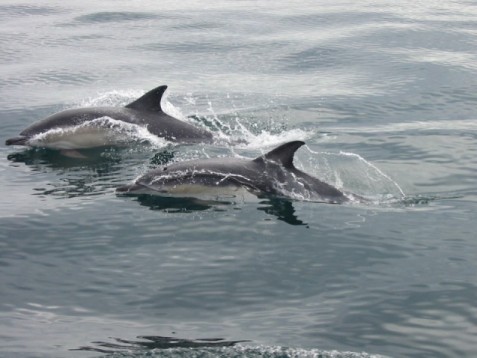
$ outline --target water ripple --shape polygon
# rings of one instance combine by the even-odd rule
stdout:
[[[83,23],[108,23],[112,22],[116,23],[132,21],[139,21],[155,19],[161,18],[160,16],[149,13],[143,12],[134,12],[118,11],[116,12],[98,12],[79,16],[74,19],[77,21]]]
[[[16,5],[0,5],[0,19],[5,18],[14,18],[19,17],[40,15],[45,16],[53,14],[60,13],[64,12],[64,10],[58,7],[48,6],[42,6],[27,4],[20,4]]]

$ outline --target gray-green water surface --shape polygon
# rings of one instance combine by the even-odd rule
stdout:
[[[185,357],[367,357],[374,354],[395,357],[473,357],[477,352],[477,214],[477,117],[477,5],[470,1],[286,1],[278,2],[222,1],[208,3],[160,1],[44,2],[3,0],[0,5],[0,123],[2,143],[34,121],[65,108],[99,105],[121,106],[160,84],[170,85],[165,111],[213,131],[217,140],[213,145],[178,146],[162,141],[120,149],[89,150],[85,159],[71,158],[51,150],[0,146],[0,357],[180,356]],[[370,203],[335,205],[283,198],[244,199],[237,197],[215,205],[177,198],[116,196],[114,189],[161,163],[216,156],[255,157],[283,142],[300,139],[308,144],[297,152],[296,163],[301,169],[341,188],[369,198]]]

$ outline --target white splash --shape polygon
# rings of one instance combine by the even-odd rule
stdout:
[[[397,198],[403,198],[405,194],[401,187],[389,176],[373,164],[366,160],[358,154],[340,151],[339,153],[321,152],[315,152],[305,145],[305,147],[310,154],[307,159],[306,171],[312,175],[342,190],[365,196],[374,200],[379,201],[390,197]],[[297,160],[297,164],[303,167],[302,163]]]
[[[81,101],[76,107],[100,107],[104,106],[119,107],[125,106],[143,95],[146,92],[134,90],[129,90],[120,91],[114,90],[106,92],[98,93],[96,97],[87,98]]]

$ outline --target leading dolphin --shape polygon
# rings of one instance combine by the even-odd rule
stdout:
[[[185,197],[206,191],[212,187],[219,192],[226,189],[231,190],[242,188],[258,196],[265,195],[288,197],[299,199],[332,203],[341,203],[350,200],[340,190],[296,168],[293,163],[294,154],[298,148],[305,144],[303,141],[293,141],[284,144],[255,159],[223,158],[214,158],[180,162],[158,168],[148,172],[135,180],[133,184],[128,185],[117,188],[117,192],[125,194],[155,194],[165,196],[180,196]]]
[[[114,120],[144,127],[151,133],[170,141],[186,143],[212,142],[212,133],[165,114],[161,107],[161,99],[168,86],[162,85],[148,92],[138,99],[124,107],[90,107],[65,110],[33,123],[21,132],[20,136],[8,139],[6,145],[42,146],[57,149],[77,149],[98,147],[106,145],[117,145],[119,140],[114,135],[114,125],[107,121],[101,121],[100,119],[109,118]],[[52,134],[36,142],[31,139],[47,133]]]

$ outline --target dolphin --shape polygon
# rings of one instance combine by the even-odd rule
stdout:
[[[33,123],[22,131],[19,136],[6,140],[6,145],[15,145],[38,146],[63,150],[70,150],[99,147],[107,145],[119,145],[124,144],[124,137],[115,135],[122,121],[130,126],[138,126],[146,128],[151,134],[174,142],[189,143],[212,142],[212,133],[204,129],[201,129],[166,114],[161,107],[161,99],[168,86],[162,85],[148,92],[138,99],[123,107],[89,107],[65,110]],[[103,119],[113,119],[108,121]],[[35,138],[39,140],[31,140]]]
[[[218,193],[233,193],[242,188],[258,197],[270,195],[295,199],[334,203],[342,203],[350,200],[342,191],[296,168],[293,163],[294,154],[298,148],[305,144],[303,141],[293,141],[281,145],[267,153],[254,159],[228,158],[215,158],[187,161],[175,163],[152,170],[137,178],[132,184],[119,187],[115,190],[122,194],[154,194],[164,196],[194,197],[213,188]]]

